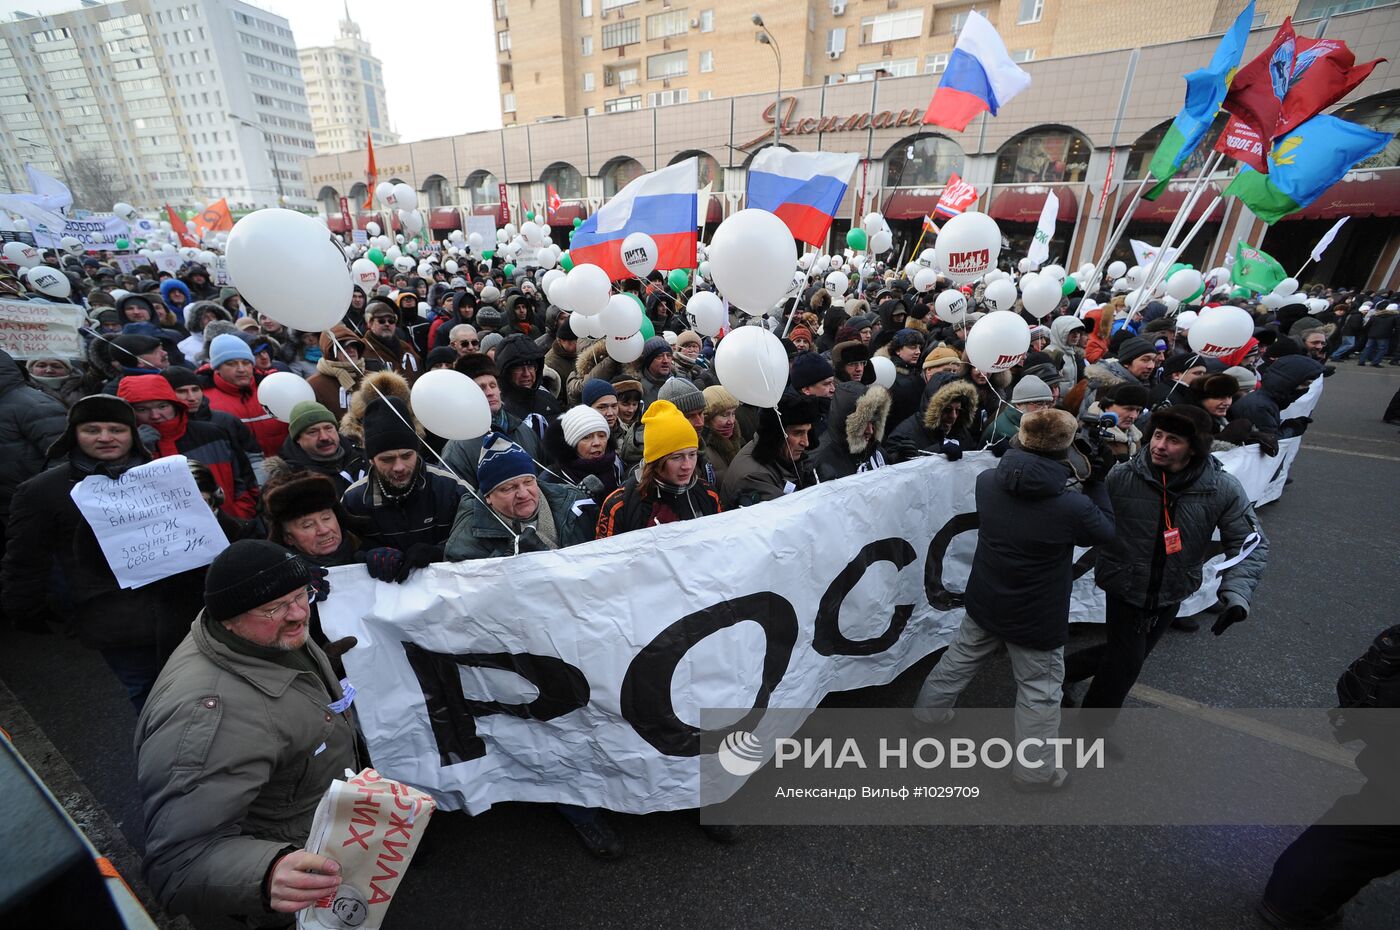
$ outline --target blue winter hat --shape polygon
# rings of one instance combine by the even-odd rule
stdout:
[[[209,348],[209,355],[211,367],[215,369],[228,362],[241,359],[253,362],[254,358],[250,346],[242,337],[229,333],[216,336]]]
[[[535,474],[535,463],[524,450],[501,434],[491,431],[482,438],[482,449],[477,471],[479,489],[482,495],[486,495],[503,483],[522,476]]]
[[[618,392],[616,387],[606,380],[595,378],[591,378],[584,383],[581,394],[583,406],[591,407],[601,398],[607,396],[616,396]]]

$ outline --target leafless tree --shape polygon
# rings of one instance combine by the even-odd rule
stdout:
[[[114,203],[131,199],[133,195],[131,180],[115,159],[89,154],[77,156],[67,167],[67,177],[72,189],[75,207],[96,212],[110,211]]]

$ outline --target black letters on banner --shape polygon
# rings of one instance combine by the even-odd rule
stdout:
[[[887,630],[877,637],[859,641],[850,640],[840,631],[839,616],[842,602],[861,580],[869,566],[877,562],[889,562],[902,569],[918,558],[912,544],[902,538],[891,537],[866,544],[857,555],[833,580],[821,598],[815,622],[813,649],[820,655],[870,656],[886,651],[899,639],[912,614],[914,604],[895,605]]]
[[[424,695],[431,727],[439,750],[440,764],[444,767],[486,756],[485,742],[477,735],[474,718],[502,713],[526,719],[550,720],[586,706],[590,696],[590,687],[584,675],[578,668],[556,657],[528,654],[447,654],[432,652],[410,642],[402,642],[404,650]],[[512,672],[536,685],[539,695],[528,704],[510,704],[494,701],[480,701],[466,698],[461,685],[459,666],[500,669]]]
[[[764,629],[766,644],[761,684],[754,700],[754,709],[744,720],[755,720],[786,671],[798,634],[798,621],[791,603],[776,593],[760,592],[734,598],[689,614],[666,628],[641,650],[629,665],[621,687],[621,713],[638,734],[658,751],[671,756],[698,756],[701,751],[701,730],[677,718],[671,696],[671,685],[676,668],[689,650],[711,634],[749,620],[757,623]]]
[[[980,524],[978,514],[974,511],[956,515],[947,522],[932,539],[927,550],[924,579],[926,596],[930,606],[941,611],[948,611],[963,606],[964,593],[950,591],[943,585],[943,561],[952,539],[961,533],[977,529]]]

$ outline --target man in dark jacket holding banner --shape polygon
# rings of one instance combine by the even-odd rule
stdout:
[[[1015,724],[1017,745],[1039,739],[1041,745],[1024,753],[1037,764],[1026,765],[1018,751],[1012,784],[1020,791],[1053,791],[1065,786],[1069,773],[1054,766],[1054,748],[1045,742],[1058,735],[1075,546],[1098,546],[1113,540],[1112,510],[1099,473],[1091,476],[1082,494],[1066,490],[1072,472],[1065,459],[1078,427],[1074,417],[1063,410],[1030,411],[1021,420],[1017,437],[996,468],[981,472],[976,483],[976,505],[980,521],[978,542],[965,596],[966,615],[956,638],[926,680],[916,702],[915,719],[934,725],[951,719],[953,704],[982,664],[1005,642],[1018,688]]]

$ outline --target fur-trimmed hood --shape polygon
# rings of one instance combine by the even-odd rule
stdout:
[[[1113,358],[1106,357],[1086,367],[1084,376],[1092,389],[1099,390],[1114,384],[1126,382],[1140,383],[1138,379],[1119,362]]]
[[[892,406],[891,396],[886,389],[877,385],[866,385],[853,382],[838,383],[832,402],[827,432],[853,454],[858,454],[857,450],[864,451],[863,431],[867,424],[874,424],[873,442],[878,443],[884,439],[886,422]]]
[[[959,378],[948,382],[936,388],[928,400],[923,413],[922,423],[926,431],[932,433],[938,430],[944,412],[948,405],[956,400],[962,401],[963,409],[951,432],[970,430],[972,418],[978,406],[979,399],[975,386],[969,381]]]
[[[1010,370],[990,373],[983,373],[991,385],[1000,393],[1004,395],[1011,385],[1013,378]],[[965,363],[960,371],[961,377],[973,384],[975,390],[977,386],[971,380],[971,374],[974,368],[970,363]]]
[[[346,413],[342,419],[339,428],[341,436],[349,438],[362,447],[364,440],[363,420],[365,412],[370,403],[382,394],[403,400],[405,404],[410,404],[411,392],[408,382],[401,376],[391,371],[368,372],[350,398]],[[425,433],[414,417],[414,429],[421,436]]]
[[[607,339],[601,339],[578,351],[575,362],[575,369],[580,379],[584,381],[595,377],[610,382],[621,374],[625,374],[634,379],[640,379],[640,367],[634,362],[623,366],[611,358],[607,353]]]

